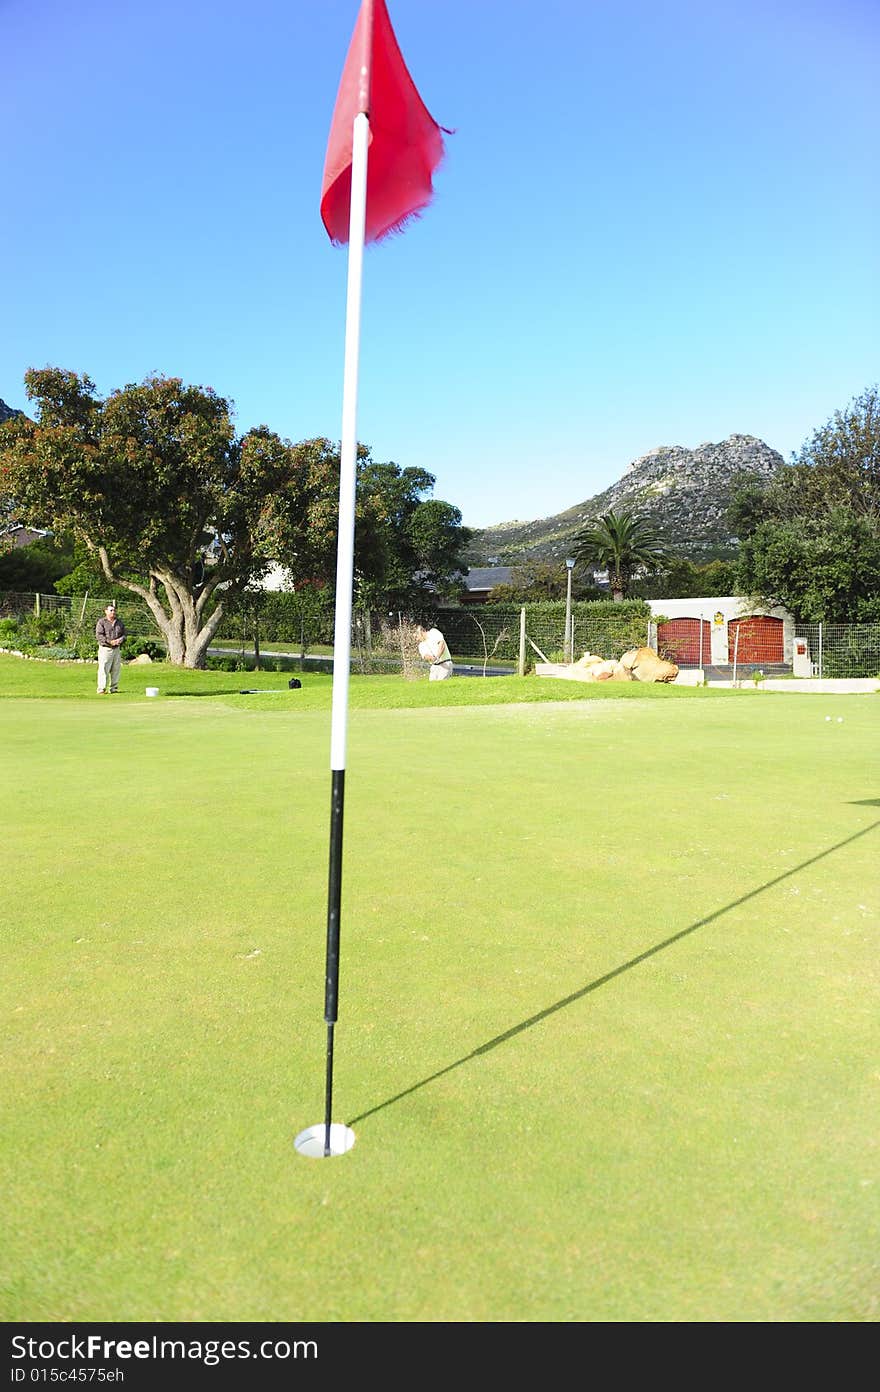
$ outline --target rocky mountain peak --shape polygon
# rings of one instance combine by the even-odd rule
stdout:
[[[557,515],[527,523],[501,523],[476,533],[468,553],[474,565],[485,564],[484,557],[490,554],[506,565],[515,565],[528,560],[562,560],[570,550],[571,537],[590,520],[610,510],[638,512],[651,520],[675,552],[698,562],[730,554],[736,545],[725,514],[737,484],[747,474],[767,481],[784,462],[782,455],[757,437],[736,432],[720,443],[704,442],[692,449],[679,445],[656,447],[630,463],[619,480],[604,491]]]

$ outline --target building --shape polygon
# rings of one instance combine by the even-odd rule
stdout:
[[[682,667],[726,667],[734,664],[770,668],[786,666],[798,675],[810,675],[810,657],[803,640],[796,638],[794,617],[781,606],[758,609],[742,596],[648,600],[652,614],[657,618],[656,647]]]
[[[52,534],[48,531],[29,527],[22,524],[13,524],[0,531],[0,545],[15,548],[27,546]]]

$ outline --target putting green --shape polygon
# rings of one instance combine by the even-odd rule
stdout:
[[[670,692],[677,699],[625,698],[350,711],[335,1119],[354,1128],[354,1149],[329,1161],[298,1156],[293,1137],[324,1117],[323,994],[329,804],[327,696],[290,708],[282,696],[0,702],[5,792],[0,848],[6,916],[2,989],[5,1205],[0,1314],[5,1321],[870,1321],[876,1318],[877,859],[880,812],[876,699]]]

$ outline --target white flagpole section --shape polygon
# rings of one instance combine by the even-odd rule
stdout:
[[[351,178],[350,229],[347,291],[337,558],[331,728],[331,771],[344,771],[346,764],[347,719],[350,669],[357,453],[357,403],[363,266],[365,230],[369,118],[362,111],[354,119]]]
[[[347,1150],[355,1139],[347,1127],[332,1124],[334,1031],[338,1013],[343,830],[348,700],[350,668],[357,458],[357,399],[363,257],[365,237],[369,119],[363,110],[354,119],[351,175],[350,226],[341,448],[331,725],[331,800],[324,1017],[327,1028],[325,1104],[323,1151],[324,1157]],[[368,78],[368,64],[363,65],[362,80]],[[333,1134],[337,1133],[337,1146],[334,1151]]]

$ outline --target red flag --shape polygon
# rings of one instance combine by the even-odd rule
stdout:
[[[408,71],[393,31],[384,0],[363,0],[339,85],[326,154],[320,207],[322,220],[333,243],[348,243],[349,231],[353,122],[359,111],[368,113],[370,137],[368,167],[365,240],[370,243],[402,227],[409,218],[430,203],[433,192],[432,175],[444,153],[441,129],[426,109]]]

